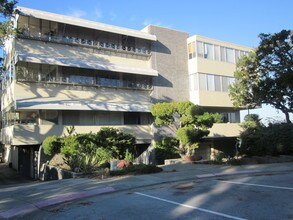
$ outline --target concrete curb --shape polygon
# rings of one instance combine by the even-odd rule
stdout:
[[[24,205],[14,208],[8,210],[0,213],[0,219],[7,219],[15,217],[24,215],[37,210],[40,209],[54,205],[58,205],[59,204],[76,200],[88,197],[107,193],[114,192],[115,190],[114,188],[110,187],[106,187],[102,188],[80,192],[76,192],[65,194],[61,196],[56,197],[49,199],[44,200],[34,203]]]

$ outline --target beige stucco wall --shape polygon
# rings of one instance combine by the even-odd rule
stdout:
[[[15,89],[14,91],[16,100],[29,99],[29,101],[39,98],[44,98],[43,101],[50,100],[61,101],[70,100],[74,101],[81,100],[93,101],[104,102],[114,102],[123,104],[124,103],[135,103],[150,104],[150,97],[149,95],[150,91],[126,89],[104,88],[96,87],[76,86],[60,84],[33,83],[23,83],[19,82],[15,84]]]
[[[211,129],[209,129],[210,131],[210,135],[209,133],[208,137],[237,137],[239,136],[241,131],[242,131],[242,128],[241,128],[239,123],[215,123]]]
[[[15,99],[14,93],[15,89],[15,81],[14,81],[2,92],[1,101],[1,108],[2,110],[13,104]]]
[[[65,58],[87,62],[92,62],[90,63],[99,62],[103,63],[106,65],[119,65],[131,67],[149,68],[150,64],[149,57],[141,55],[135,55],[135,56],[125,53],[121,53],[120,52],[118,56],[115,52],[106,51],[102,51],[98,49],[86,47],[69,45],[53,43],[34,40],[24,39],[19,39],[16,41],[15,52],[18,54],[29,54],[46,56],[52,59],[62,57],[60,58]]]
[[[68,133],[66,131],[66,126],[58,125],[31,125],[16,125],[8,127],[2,129],[2,135],[8,136],[11,129],[12,129],[14,134],[13,139],[10,139],[11,143],[5,143],[3,144],[20,145],[28,145],[41,144],[44,139],[48,136],[54,135],[61,136]],[[99,131],[103,127],[113,127],[119,129],[124,132],[133,134],[137,138],[137,142],[141,143],[142,142],[150,143],[150,141],[153,137],[151,131],[151,125],[122,125],[120,126],[75,126],[76,133],[87,133],[91,132],[95,133]]]
[[[198,104],[202,106],[211,107],[227,107],[232,108],[233,106],[232,102],[229,96],[229,93],[227,92],[206,91],[197,91],[199,97],[198,101],[200,102]]]

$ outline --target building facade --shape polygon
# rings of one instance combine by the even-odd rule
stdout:
[[[198,150],[203,150],[206,152],[202,152],[206,157],[210,156],[214,157],[217,151],[223,151],[227,154],[233,154],[235,143],[235,137],[239,136],[240,129],[239,125],[240,121],[240,110],[234,108],[229,96],[229,86],[235,82],[234,73],[236,69],[236,64],[240,58],[248,54],[252,49],[248,47],[243,46],[208,38],[202,36],[197,35],[189,37],[187,40],[188,48],[188,62],[189,84],[189,89],[190,101],[203,107],[209,112],[221,113],[222,117],[223,123],[215,124],[210,131],[210,135],[206,140],[206,146]]]
[[[34,177],[36,172],[38,150],[45,137],[52,135],[61,135],[65,133],[67,126],[74,126],[77,133],[97,132],[101,127],[109,126],[118,128],[125,132],[131,133],[136,136],[138,153],[142,153],[151,143],[154,137],[150,107],[153,103],[165,101],[184,101],[189,100],[204,107],[213,112],[221,112],[227,123],[216,125],[212,128],[210,138],[225,133],[229,133],[225,126],[239,123],[239,112],[233,109],[228,94],[227,85],[233,82],[233,73],[238,57],[250,49],[198,36],[189,37],[188,33],[151,25],[140,31],[85,20],[17,6],[15,12],[14,24],[18,35],[6,41],[4,66],[6,70],[3,76],[2,85],[2,121],[1,140],[4,151],[5,161],[10,162],[14,168],[28,176]],[[234,137],[238,136],[237,130],[225,136]],[[230,63],[230,49],[234,54],[234,60]],[[218,47],[220,52],[225,48],[218,61]]]

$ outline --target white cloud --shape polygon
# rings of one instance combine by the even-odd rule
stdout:
[[[75,9],[71,8],[67,14],[69,16],[80,18],[84,17],[88,14],[84,11],[79,9]]]

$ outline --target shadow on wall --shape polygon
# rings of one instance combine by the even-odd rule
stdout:
[[[173,83],[169,80],[160,74],[159,74],[157,78],[156,76],[153,80],[153,86],[162,87],[173,87]]]
[[[171,54],[171,52],[169,48],[165,46],[162,42],[158,41],[155,43],[154,42],[155,49],[154,51],[158,52],[156,53]]]
[[[173,100],[171,98],[164,96],[163,97],[159,99],[157,98],[151,97],[151,102],[153,103],[168,102],[172,102]]]

